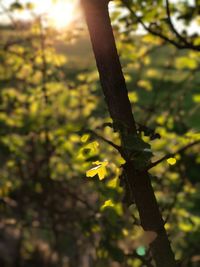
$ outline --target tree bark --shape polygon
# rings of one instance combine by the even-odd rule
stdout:
[[[125,141],[127,134],[137,135],[136,126],[130,102],[128,97],[128,93],[117,50],[110,20],[108,9],[108,0],[81,0],[81,2],[85,15],[89,31],[94,53],[102,87],[105,98],[111,117],[114,122],[122,122],[126,129],[126,134],[121,134],[121,138],[122,146]],[[164,224],[153,190],[148,172],[144,170],[139,171],[134,167],[134,162],[128,160],[124,166],[129,184],[130,184],[131,188],[140,217],[141,225],[145,231],[154,231],[157,235],[156,239],[150,244],[150,248],[156,267],[176,267],[176,262],[164,226]]]

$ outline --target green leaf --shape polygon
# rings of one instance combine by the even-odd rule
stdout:
[[[97,166],[87,171],[86,174],[87,177],[95,177],[93,176],[98,175],[99,179],[99,180],[103,180],[105,177],[107,173],[106,168],[106,167],[108,163],[107,161],[102,162],[98,161],[92,163],[95,165],[97,165]]]
[[[193,101],[196,103],[200,103],[200,94],[196,94],[192,96]]]
[[[197,68],[198,64],[196,60],[197,59],[186,57],[181,57],[177,59],[176,60],[176,67],[179,69],[193,69]]]
[[[103,210],[107,207],[114,207],[114,204],[112,200],[110,198],[108,201],[107,199],[101,207],[101,210]]]
[[[81,137],[81,141],[84,143],[87,142],[90,136],[89,134],[85,134]]]
[[[171,157],[172,158],[167,159],[168,164],[171,165],[175,165],[176,163],[176,159]]]

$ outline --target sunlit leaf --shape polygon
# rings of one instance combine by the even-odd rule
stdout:
[[[167,159],[168,164],[171,165],[175,165],[176,163],[176,159],[174,158],[171,158]]]
[[[146,89],[147,91],[151,91],[152,90],[152,86],[150,82],[151,81],[145,80],[142,80],[138,81],[137,85],[142,88]]]
[[[86,134],[81,137],[81,141],[84,143],[87,142],[90,136],[89,134]]]
[[[195,69],[197,67],[197,63],[196,59],[187,57],[181,57],[177,59],[176,60],[176,66],[178,69],[182,69],[186,68],[191,69]]]
[[[94,167],[86,172],[86,176],[89,177],[94,177],[95,175],[99,175],[98,176],[100,180],[104,179],[107,173],[106,168],[106,167],[108,163],[109,162],[104,161],[106,162],[95,161],[97,162],[93,162],[94,165],[98,165],[95,167]]]
[[[114,203],[110,198],[108,201],[107,199],[101,207],[102,210],[106,208],[107,207],[114,207]]]
[[[196,103],[200,103],[200,94],[196,94],[192,96],[193,101]]]

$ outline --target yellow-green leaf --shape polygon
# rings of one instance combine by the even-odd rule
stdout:
[[[171,165],[175,165],[176,163],[176,159],[171,157],[172,158],[167,159],[168,164]]]
[[[192,95],[194,96],[192,97],[194,102],[196,103],[200,103],[200,94],[194,94],[196,95]]]
[[[108,201],[107,199],[101,207],[101,210],[103,210],[107,207],[114,207],[114,204],[112,200],[110,198]]]
[[[151,91],[152,89],[152,83],[151,85],[150,81],[146,80],[139,80],[137,84],[138,86],[147,90],[147,91]]]
[[[87,177],[94,177],[95,175],[99,175],[98,176],[100,180],[104,179],[107,173],[105,166],[106,167],[108,163],[109,162],[104,161],[106,162],[95,161],[97,162],[93,162],[94,165],[98,165],[97,166],[87,171],[86,174]]]
[[[90,134],[85,134],[81,137],[81,141],[84,143],[87,142],[90,136],[88,135]]]

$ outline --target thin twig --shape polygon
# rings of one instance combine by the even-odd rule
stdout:
[[[170,158],[175,156],[175,155],[183,152],[189,148],[190,148],[195,145],[198,144],[200,144],[200,140],[197,140],[181,148],[175,152],[174,153],[170,153],[164,156],[160,159],[150,164],[147,168],[147,170],[148,170],[156,166],[162,162]]]
[[[101,136],[94,131],[92,130],[87,130],[88,133],[90,133],[97,138],[107,143],[116,149],[120,154],[123,158],[126,158],[125,152],[123,151],[122,147],[121,147],[117,145],[111,141],[107,139],[102,136]]]
[[[191,49],[196,51],[200,51],[200,47],[199,45],[195,45],[191,43],[190,43],[186,40],[181,35],[181,39],[179,36],[179,41],[180,39],[185,43],[183,44],[182,44],[168,37],[161,32],[156,31],[146,25],[141,18],[133,10],[130,6],[128,2],[126,0],[122,0],[122,1],[127,8],[131,14],[132,15],[134,16],[138,23],[140,23],[146,31],[150,33],[155,36],[159,37],[169,43],[173,45],[179,49]],[[174,34],[176,32],[178,35],[179,33],[175,30]],[[182,40],[184,39],[184,41]]]
[[[168,21],[168,25],[169,23],[170,28],[177,38],[181,40],[184,44],[185,42],[185,45],[190,45],[192,44],[188,43],[188,41],[180,34],[179,33],[176,29],[172,21],[171,17],[171,13],[169,4],[169,0],[166,0],[166,10]]]

